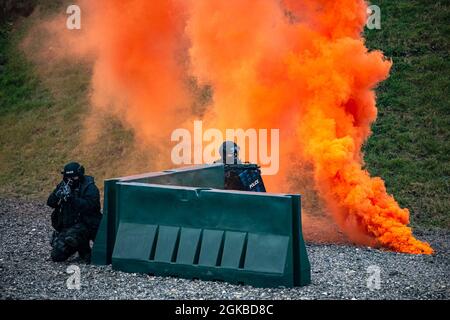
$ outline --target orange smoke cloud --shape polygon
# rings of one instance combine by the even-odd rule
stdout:
[[[211,125],[221,128],[233,127],[280,128],[282,156],[280,177],[267,181],[271,190],[277,189],[288,178],[293,156],[313,163],[315,186],[340,226],[353,241],[370,245],[380,245],[396,251],[412,253],[432,253],[430,246],[415,239],[409,227],[409,211],[401,208],[388,193],[381,178],[372,178],[362,168],[361,146],[370,134],[370,126],[376,117],[374,86],[388,76],[391,62],[384,60],[382,52],[368,52],[361,35],[366,19],[366,4],[362,1],[347,0],[343,1],[320,0],[285,1],[282,8],[277,1],[256,0],[249,2],[238,0],[194,0],[191,5],[187,31],[192,41],[191,54],[192,71],[200,80],[212,83],[214,90],[214,104],[208,114]]]
[[[120,0],[98,1],[79,0],[83,16],[81,32],[82,36],[75,48],[83,47],[85,52],[92,52],[95,57],[92,83],[93,89],[92,103],[95,107],[109,109],[134,128],[140,140],[155,142],[166,140],[173,128],[181,125],[190,114],[189,108],[191,99],[184,82],[185,67],[179,62],[182,58],[183,49],[186,45],[183,35],[184,24],[181,3],[169,0],[149,1],[124,1]]]
[[[184,83],[188,76],[195,77],[199,83],[211,85],[214,93],[212,104],[203,115],[206,126],[218,128],[280,128],[280,173],[275,177],[266,177],[269,191],[298,192],[295,182],[290,180],[293,173],[303,174],[295,163],[302,162],[312,164],[313,178],[309,188],[315,188],[341,229],[355,242],[408,253],[432,253],[431,246],[414,238],[409,227],[409,211],[401,208],[388,193],[381,178],[371,178],[363,168],[362,146],[370,134],[370,127],[377,115],[374,87],[388,76],[391,65],[378,50],[369,52],[361,36],[366,18],[366,3],[362,0],[251,0],[200,0],[126,1],[112,0],[106,5],[101,1],[81,1],[82,10],[88,17],[83,26],[84,40],[96,57],[93,81],[93,103],[97,107],[113,106],[117,115],[132,125],[143,140],[169,142],[170,131],[190,121],[193,117],[190,105],[191,98]]]

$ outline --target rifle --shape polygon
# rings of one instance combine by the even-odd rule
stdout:
[[[58,190],[56,194],[59,198],[58,205],[60,205],[62,201],[67,202],[71,195],[71,187],[73,183],[73,180],[71,179],[66,180],[68,181],[63,181],[63,183],[59,189]]]

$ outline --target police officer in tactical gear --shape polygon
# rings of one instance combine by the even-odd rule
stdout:
[[[51,216],[52,225],[55,230],[52,235],[51,246],[52,246],[51,257],[53,261],[64,261],[77,252],[82,260],[89,263],[91,253],[90,240],[95,240],[96,233],[101,219],[100,204],[100,194],[93,177],[84,174],[84,167],[76,162],[72,162],[65,165],[62,173],[63,179],[57,186],[48,198],[47,205],[54,209]]]
[[[263,180],[261,174],[260,168],[257,164],[243,163],[239,158],[239,154],[240,148],[234,141],[225,141],[218,150],[222,158],[214,162],[217,163],[224,163],[224,189],[229,190],[235,190],[259,192],[266,192]]]

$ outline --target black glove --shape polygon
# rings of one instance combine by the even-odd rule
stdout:
[[[57,198],[62,199],[63,197],[63,185],[61,185],[57,190],[55,194]]]

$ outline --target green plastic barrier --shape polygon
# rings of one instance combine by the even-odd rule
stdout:
[[[289,287],[310,284],[310,267],[301,231],[300,196],[277,194],[228,191],[216,189],[223,186],[223,166],[220,164],[105,181],[105,195],[104,216],[93,249],[93,263],[98,264],[112,263],[114,269],[129,272],[139,272],[165,276],[173,276],[242,283],[262,287]],[[160,185],[161,181],[180,184],[176,185]],[[201,187],[188,187],[183,185],[193,184]]]
[[[112,251],[114,247],[115,240],[118,223],[116,204],[117,199],[116,192],[116,183],[121,182],[138,182],[171,185],[216,188],[221,190],[224,186],[224,171],[223,164],[203,165],[163,171],[105,180],[104,185],[104,196],[103,217],[96,238],[93,248],[92,257],[92,264],[101,265],[111,264]]]

